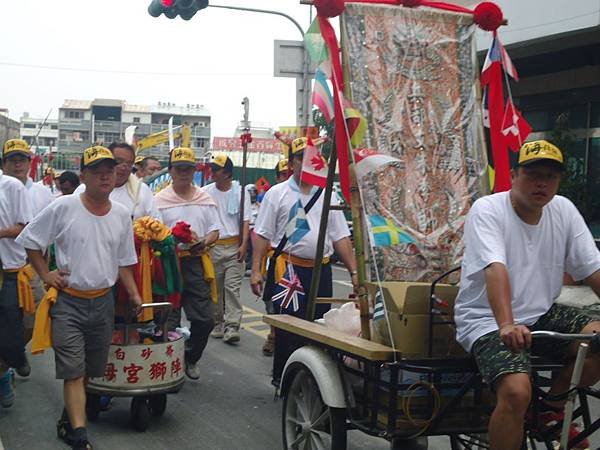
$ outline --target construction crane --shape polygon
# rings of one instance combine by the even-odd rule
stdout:
[[[135,145],[136,153],[139,154],[146,149],[160,145],[169,142],[169,130],[163,130],[163,131],[148,135],[136,141]],[[185,124],[173,128],[173,139],[180,139],[180,146],[185,147],[191,147],[191,129],[189,125]]]

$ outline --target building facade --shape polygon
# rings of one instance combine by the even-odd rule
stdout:
[[[5,141],[10,139],[19,138],[20,134],[19,132],[20,130],[18,122],[14,120],[9,118],[8,110],[0,107],[0,145],[3,145]]]
[[[38,154],[45,154],[55,152],[58,141],[58,119],[50,119],[32,118],[26,111],[20,119],[20,135],[30,146],[33,151]]]
[[[96,99],[91,101],[87,100],[66,100],[59,110],[58,129],[58,151],[65,153],[80,153],[86,147],[93,143],[107,145],[115,141],[123,141],[125,130],[130,126],[136,127],[135,137],[139,139],[151,134],[167,130],[169,120],[172,116],[174,126],[187,124],[191,127],[192,147],[200,156],[209,148],[211,120],[209,111],[202,105],[194,105],[178,106],[172,103],[160,102],[156,105],[134,105],[118,99]],[[143,151],[145,155],[150,155],[166,158],[169,150],[167,143]]]

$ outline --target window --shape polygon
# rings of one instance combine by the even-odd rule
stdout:
[[[24,125],[23,123],[23,128],[31,128],[35,129],[36,128],[36,124],[32,123],[25,123]]]
[[[195,146],[200,148],[204,148],[205,146],[205,139],[203,138],[198,138],[200,139],[196,139]]]
[[[70,110],[66,112],[66,118],[73,119],[83,119],[83,112],[81,111],[76,111]]]
[[[58,125],[53,124],[54,125],[52,125],[49,127],[53,130],[57,130],[58,129]]]
[[[140,117],[133,117],[133,123],[140,123]]]

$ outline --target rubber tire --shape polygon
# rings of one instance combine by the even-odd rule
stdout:
[[[166,409],[167,405],[167,395],[165,394],[152,395],[154,396],[149,397],[148,403],[150,414],[155,417],[159,417],[163,415]]]
[[[150,419],[150,413],[148,403],[148,399],[145,397],[133,397],[131,404],[130,415],[131,423],[132,427],[137,431],[142,432],[146,431],[148,427]]]
[[[323,405],[329,410],[330,422],[329,433],[332,439],[331,446],[331,450],[346,450],[347,446],[346,413],[345,408],[334,408]],[[317,390],[318,397],[323,404],[322,396],[318,389],[316,381],[308,369],[300,369],[295,373],[294,378],[287,393],[283,400],[282,413],[282,428],[283,448],[288,449],[286,430],[286,413],[289,400],[289,394],[295,390],[302,381],[302,377],[308,377],[312,384]]]
[[[97,420],[99,416],[101,409],[100,400],[100,396],[96,394],[87,393],[86,398],[86,416],[88,421],[93,422]]]

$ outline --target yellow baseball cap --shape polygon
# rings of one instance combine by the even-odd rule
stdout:
[[[5,158],[13,155],[20,154],[31,158],[32,153],[26,141],[21,139],[11,139],[6,141],[3,147],[3,152],[2,157]]]
[[[196,159],[194,151],[190,148],[186,147],[177,147],[170,152],[169,161],[169,166],[189,166],[196,167]]]
[[[308,142],[308,138],[306,137],[301,137],[293,140],[291,150],[293,155],[294,154],[303,151],[307,146]]]
[[[530,142],[524,143],[521,148],[519,154],[518,165],[522,166],[525,165],[543,160],[549,160],[557,162],[563,167],[564,163],[562,152],[556,146],[545,140],[537,140]]]
[[[288,160],[286,159],[281,159],[277,164],[276,168],[276,172],[280,173],[283,172],[287,172],[288,170]]]
[[[112,153],[108,148],[98,145],[84,149],[82,160],[81,161],[81,170],[92,167],[104,161],[110,161],[114,165],[118,164],[117,163]]]
[[[211,162],[211,164],[213,164],[219,167],[224,168],[227,164],[230,160],[232,165],[233,164],[230,158],[225,154],[218,154],[214,156],[213,155]]]
[[[134,159],[134,164],[138,164],[142,162],[143,162],[146,157],[144,156],[136,156],[135,161]]]

